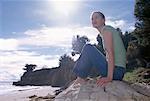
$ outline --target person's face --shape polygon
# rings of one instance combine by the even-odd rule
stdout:
[[[93,27],[96,28],[100,27],[104,25],[105,21],[98,13],[93,13],[92,18],[91,17]]]

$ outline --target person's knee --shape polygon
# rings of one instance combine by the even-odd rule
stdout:
[[[83,68],[75,68],[72,70],[73,74],[74,74],[78,77],[82,78],[86,78],[88,75],[88,71],[87,73],[84,69],[83,71]]]
[[[85,45],[85,46],[90,47],[94,46],[93,45],[89,43],[88,43],[86,44]]]
[[[91,50],[92,50],[92,47],[94,47],[90,44],[85,44],[82,50],[82,53],[89,55]]]
[[[93,47],[93,45],[92,45],[88,43],[89,44],[86,44],[84,45],[84,49],[89,49]]]

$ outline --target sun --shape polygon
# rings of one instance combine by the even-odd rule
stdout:
[[[76,12],[78,7],[78,2],[74,0],[53,0],[50,2],[52,7],[55,12],[63,15],[68,16],[68,15]]]

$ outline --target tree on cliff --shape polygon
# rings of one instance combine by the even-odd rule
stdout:
[[[35,68],[36,67],[38,66],[34,64],[26,64],[25,67],[27,67],[22,69],[27,71],[25,72],[32,72]]]
[[[59,60],[59,67],[66,67],[70,68],[73,67],[74,63],[74,60],[69,56],[65,54],[61,56]]]

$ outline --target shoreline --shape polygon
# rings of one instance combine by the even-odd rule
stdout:
[[[27,101],[31,100],[32,101],[31,98],[35,96],[43,96],[52,95],[53,96],[54,95],[54,91],[59,89],[61,88],[48,86],[43,87],[45,86],[40,86],[40,87],[28,89],[18,90],[11,91],[7,93],[2,94],[0,95],[0,99],[3,101]]]

